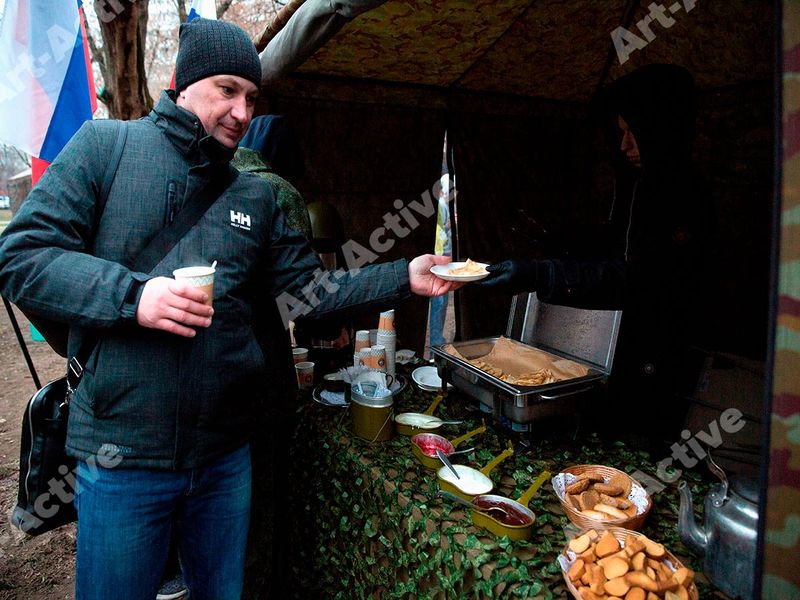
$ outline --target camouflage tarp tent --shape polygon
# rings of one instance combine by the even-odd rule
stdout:
[[[587,121],[589,102],[599,87],[641,65],[654,62],[676,63],[691,70],[700,91],[696,160],[711,181],[717,213],[723,217],[714,278],[721,323],[737,321],[737,328],[719,327],[719,348],[763,357],[773,155],[772,141],[774,6],[769,0],[733,0],[725,4],[679,0],[661,24],[650,12],[650,3],[546,0],[306,0],[261,55],[266,78],[265,99],[258,111],[287,114],[299,133],[307,161],[306,176],[298,183],[308,200],[329,199],[345,217],[348,236],[369,249],[371,233],[383,224],[384,214],[397,212],[394,201],[419,201],[440,175],[443,138],[447,130],[458,187],[459,256],[492,261],[508,254],[542,254],[538,224],[555,232],[594,218],[609,192],[608,146]],[[463,295],[461,324],[465,337],[501,333],[509,299],[468,290]],[[384,259],[410,256],[432,249],[435,221],[431,217],[379,255]],[[425,304],[422,300],[399,316],[400,334],[406,346],[422,347]],[[645,46],[630,52],[622,65],[610,35],[623,26]],[[741,285],[738,272],[751,273],[748,286]],[[740,314],[757,315],[743,323]]]

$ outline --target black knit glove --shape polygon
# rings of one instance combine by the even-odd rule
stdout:
[[[483,287],[490,287],[514,294],[535,291],[537,286],[538,261],[523,259],[507,260],[485,267],[490,275],[477,283]]]

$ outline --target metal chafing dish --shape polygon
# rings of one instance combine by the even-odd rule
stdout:
[[[495,421],[504,423],[509,420],[513,429],[525,431],[534,420],[575,410],[580,399],[598,391],[608,376],[612,364],[621,315],[621,311],[588,310],[547,304],[539,301],[535,293],[517,295],[512,302],[506,336],[517,343],[528,345],[558,358],[565,358],[586,366],[589,372],[585,376],[538,386],[518,386],[507,383],[444,351],[444,345],[431,348],[439,375],[445,386],[448,382],[480,402],[482,410],[491,412]],[[482,357],[490,352],[499,336],[454,343],[455,349],[467,359]]]

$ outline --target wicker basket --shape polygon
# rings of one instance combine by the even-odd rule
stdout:
[[[634,537],[641,539],[647,537],[638,532],[616,527],[609,527],[608,529],[620,543],[624,548],[627,538]],[[577,600],[584,600],[570,579],[566,571],[562,570],[562,574],[568,589],[572,595]],[[665,560],[669,562],[673,568],[673,570],[677,570],[685,566],[669,550],[665,548],[666,554]],[[699,591],[693,581],[687,589],[690,600],[699,600]],[[568,559],[568,542],[562,551],[562,555]]]
[[[556,493],[560,503],[570,521],[582,530],[594,529],[598,530],[616,527],[637,531],[641,529],[652,506],[652,500],[646,493],[646,505],[643,511],[631,518],[601,521],[584,515],[573,507],[566,498]],[[564,469],[560,472],[577,476],[589,472],[602,475],[608,481],[613,475],[621,475],[630,479],[633,483],[644,489],[636,479],[617,469],[601,465],[574,465]]]

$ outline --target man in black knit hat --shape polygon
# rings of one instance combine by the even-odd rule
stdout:
[[[192,600],[234,600],[241,596],[250,503],[250,432],[253,399],[267,390],[263,378],[266,360],[253,327],[254,315],[278,296],[314,302],[305,318],[349,317],[352,312],[389,307],[413,293],[430,296],[447,293],[452,287],[429,273],[432,264],[447,262],[431,255],[339,273],[334,283],[321,277],[323,266],[305,238],[290,227],[276,205],[271,186],[258,177],[232,172],[229,162],[252,117],[261,76],[258,54],[243,29],[224,22],[198,19],[182,27],[174,90],[165,91],[149,116],[129,123],[88,121],[61,152],[0,237],[0,293],[33,314],[70,324],[69,353],[73,357],[87,337],[98,339],[69,405],[67,451],[77,459],[75,501],[78,514],[76,600],[152,600],[156,595],[172,530],[177,537],[183,570]],[[151,239],[198,200],[197,192],[210,187],[224,190],[149,273],[130,267]],[[175,268],[217,262],[212,299],[206,292],[170,277]],[[110,187],[103,186],[120,128],[128,135]]]

